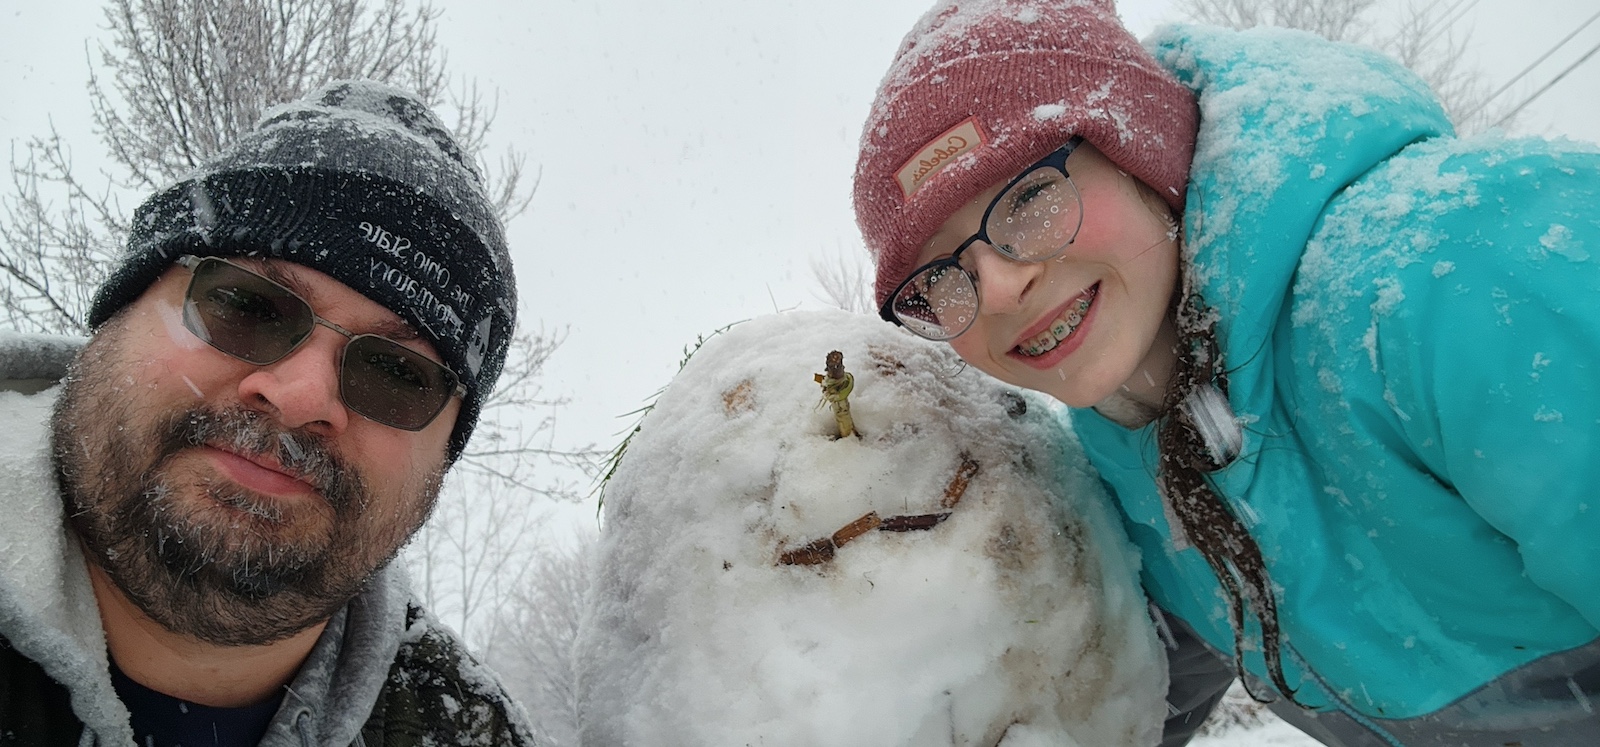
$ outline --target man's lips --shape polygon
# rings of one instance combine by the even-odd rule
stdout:
[[[234,482],[251,491],[274,496],[285,496],[311,494],[320,495],[318,489],[299,475],[262,455],[245,455],[209,445],[202,448],[204,452],[223,474]]]

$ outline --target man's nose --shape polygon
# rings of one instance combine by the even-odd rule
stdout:
[[[350,416],[340,397],[339,370],[340,360],[348,338],[319,324],[309,339],[283,359],[269,365],[257,367],[239,382],[239,396],[245,405],[265,412],[274,417],[287,429],[308,427],[324,436],[336,436],[348,426]]]

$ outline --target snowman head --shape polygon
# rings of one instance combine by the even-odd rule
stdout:
[[[640,424],[607,488],[598,570],[579,644],[586,744],[974,744],[1143,745],[1159,739],[1166,685],[1165,663],[1136,580],[1137,558],[1109,510],[1110,503],[1055,408],[964,367],[951,351],[865,317],[835,312],[776,315],[739,324],[697,351]],[[843,438],[818,383],[830,351],[839,351],[853,382],[847,405],[859,435]]]

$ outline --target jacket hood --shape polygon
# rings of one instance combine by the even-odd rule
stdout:
[[[21,393],[35,389],[32,382],[57,380],[64,372],[64,364],[40,338],[9,335],[0,339],[0,347],[24,354],[5,358],[7,365],[0,378],[0,506],[8,520],[0,523],[0,557],[7,560],[0,568],[0,632],[17,652],[38,664],[70,693],[74,713],[96,740],[84,744],[129,744],[134,739],[127,712],[112,687],[99,613],[79,544],[65,528],[63,511],[49,453],[49,418],[58,389],[53,387],[36,394]]]
[[[1185,215],[1184,253],[1188,284],[1219,317],[1218,334],[1236,413],[1260,413],[1270,405],[1272,393],[1269,337],[1284,306],[1304,249],[1329,201],[1366,172],[1416,141],[1454,133],[1447,115],[1424,82],[1376,50],[1331,44],[1304,32],[1266,28],[1242,32],[1202,26],[1170,26],[1158,30],[1147,42],[1155,57],[1198,95],[1201,117]]]

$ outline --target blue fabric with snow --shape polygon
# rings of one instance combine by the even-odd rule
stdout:
[[[1214,485],[1257,539],[1279,591],[1286,673],[1300,703],[1360,724],[1371,739],[1308,732],[1331,744],[1418,743],[1448,735],[1452,744],[1501,744],[1500,735],[1517,734],[1528,746],[1595,732],[1600,681],[1600,256],[1600,153],[1593,144],[1484,136],[1459,140],[1426,85],[1378,54],[1289,31],[1171,27],[1148,41],[1158,59],[1199,95],[1202,121],[1185,214],[1187,271],[1216,312],[1232,404],[1245,429],[1243,456],[1214,475]],[[1154,601],[1190,624],[1216,651],[1233,654],[1225,597],[1202,555],[1175,542],[1152,477],[1156,458],[1153,426],[1129,431],[1090,410],[1073,410],[1072,420],[1092,461],[1116,492],[1133,539],[1144,554],[1143,580]],[[1247,650],[1246,668],[1265,680],[1262,656]]]

